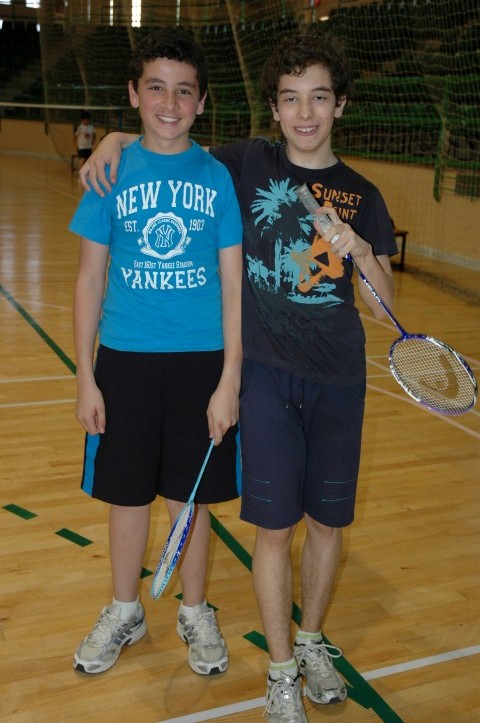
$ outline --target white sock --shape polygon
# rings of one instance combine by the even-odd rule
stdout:
[[[323,638],[321,630],[317,632],[309,632],[299,629],[297,632],[295,642],[298,643],[303,643],[314,640],[317,641],[322,640]]]
[[[186,616],[188,618],[193,616],[195,608],[202,606],[207,605],[207,603],[206,598],[200,605],[192,606],[187,606],[183,604],[183,601],[180,605],[180,612]]]
[[[298,673],[298,667],[295,658],[293,658],[281,663],[275,663],[270,660],[269,671],[269,677],[273,680],[278,680],[280,677],[280,673],[284,673],[290,677],[295,679]]]
[[[126,621],[133,617],[136,613],[138,609],[138,605],[139,599],[137,595],[136,600],[131,602],[124,602],[116,600],[114,596],[112,599],[112,604],[118,607],[120,611],[120,619]]]

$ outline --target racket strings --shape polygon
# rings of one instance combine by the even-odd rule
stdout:
[[[167,543],[162,558],[163,567],[168,568],[174,558],[182,539],[185,526],[188,520],[188,514],[189,510],[184,510],[178,519],[172,534]]]
[[[409,337],[398,340],[392,347],[390,354],[390,366],[393,374],[401,386],[418,401],[435,410],[451,414],[461,414],[472,407],[476,399],[476,383],[472,374],[455,352],[443,343],[428,337]]]
[[[152,585],[152,597],[158,597],[166,586],[180,554],[189,531],[192,518],[194,505],[192,503],[186,505],[178,517],[167,541],[161,556],[154,578]]]

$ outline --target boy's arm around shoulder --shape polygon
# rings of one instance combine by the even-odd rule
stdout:
[[[102,139],[88,160],[82,167],[79,172],[79,176],[84,189],[88,191],[92,189],[99,195],[103,197],[105,195],[105,191],[110,192],[112,188],[112,184],[116,182],[118,167],[120,162],[122,150],[128,146],[140,137],[138,134],[129,134],[121,132],[112,132]],[[105,166],[110,165],[110,175],[108,180],[105,171]]]

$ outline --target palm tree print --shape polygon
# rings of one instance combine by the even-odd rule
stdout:
[[[256,227],[261,223],[260,234],[274,240],[273,259],[270,250],[265,247],[266,255],[262,260],[250,258],[249,273],[251,280],[278,293],[284,292],[292,300],[302,303],[312,303],[333,304],[340,303],[340,299],[332,293],[336,285],[320,282],[325,274],[318,274],[319,268],[311,268],[312,282],[308,290],[313,292],[307,296],[298,287],[301,273],[297,259],[301,258],[302,252],[308,253],[312,243],[307,241],[311,233],[312,225],[310,215],[300,215],[288,210],[294,206],[301,208],[293,186],[289,178],[278,181],[270,179],[268,189],[256,188],[257,199],[250,205]],[[295,233],[295,226],[284,223],[287,215],[295,218],[298,225],[298,237],[289,234]],[[260,277],[258,271],[262,266],[264,270]],[[267,268],[266,262],[275,268]],[[313,267],[316,263],[312,258]],[[312,281],[316,277],[317,282]]]

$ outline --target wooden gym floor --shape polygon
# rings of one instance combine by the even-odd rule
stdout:
[[[0,720],[11,723],[128,722],[261,721],[263,712],[267,655],[252,590],[250,568],[254,530],[238,520],[238,502],[213,507],[209,599],[215,607],[231,653],[228,673],[217,677],[196,676],[187,666],[186,649],[174,632],[179,590],[176,577],[158,602],[149,597],[150,578],[169,527],[161,499],[156,503],[141,589],[149,630],[142,642],[124,650],[116,667],[104,674],[89,677],[72,670],[73,651],[111,597],[105,506],[79,491],[84,436],[74,417],[75,390],[71,311],[78,242],[66,229],[82,191],[62,161],[0,155],[1,255],[0,317],[2,331],[0,353]],[[363,457],[355,523],[345,533],[343,560],[324,628],[328,639],[345,650],[337,665],[349,684],[349,697],[345,704],[327,709],[306,703],[310,723],[323,721],[350,722],[460,723],[480,720],[480,417],[478,407],[462,417],[446,418],[424,411],[404,394],[387,371],[387,353],[396,333],[389,322],[364,317],[368,341],[368,390]],[[480,308],[471,298],[456,292],[452,283],[432,284],[432,262],[412,258],[407,249],[406,272],[396,271],[396,314],[408,330],[430,333],[454,345],[480,374]],[[299,527],[295,543],[296,568],[303,529]],[[461,270],[449,269],[457,287],[461,286]],[[302,603],[296,590],[295,618]]]

